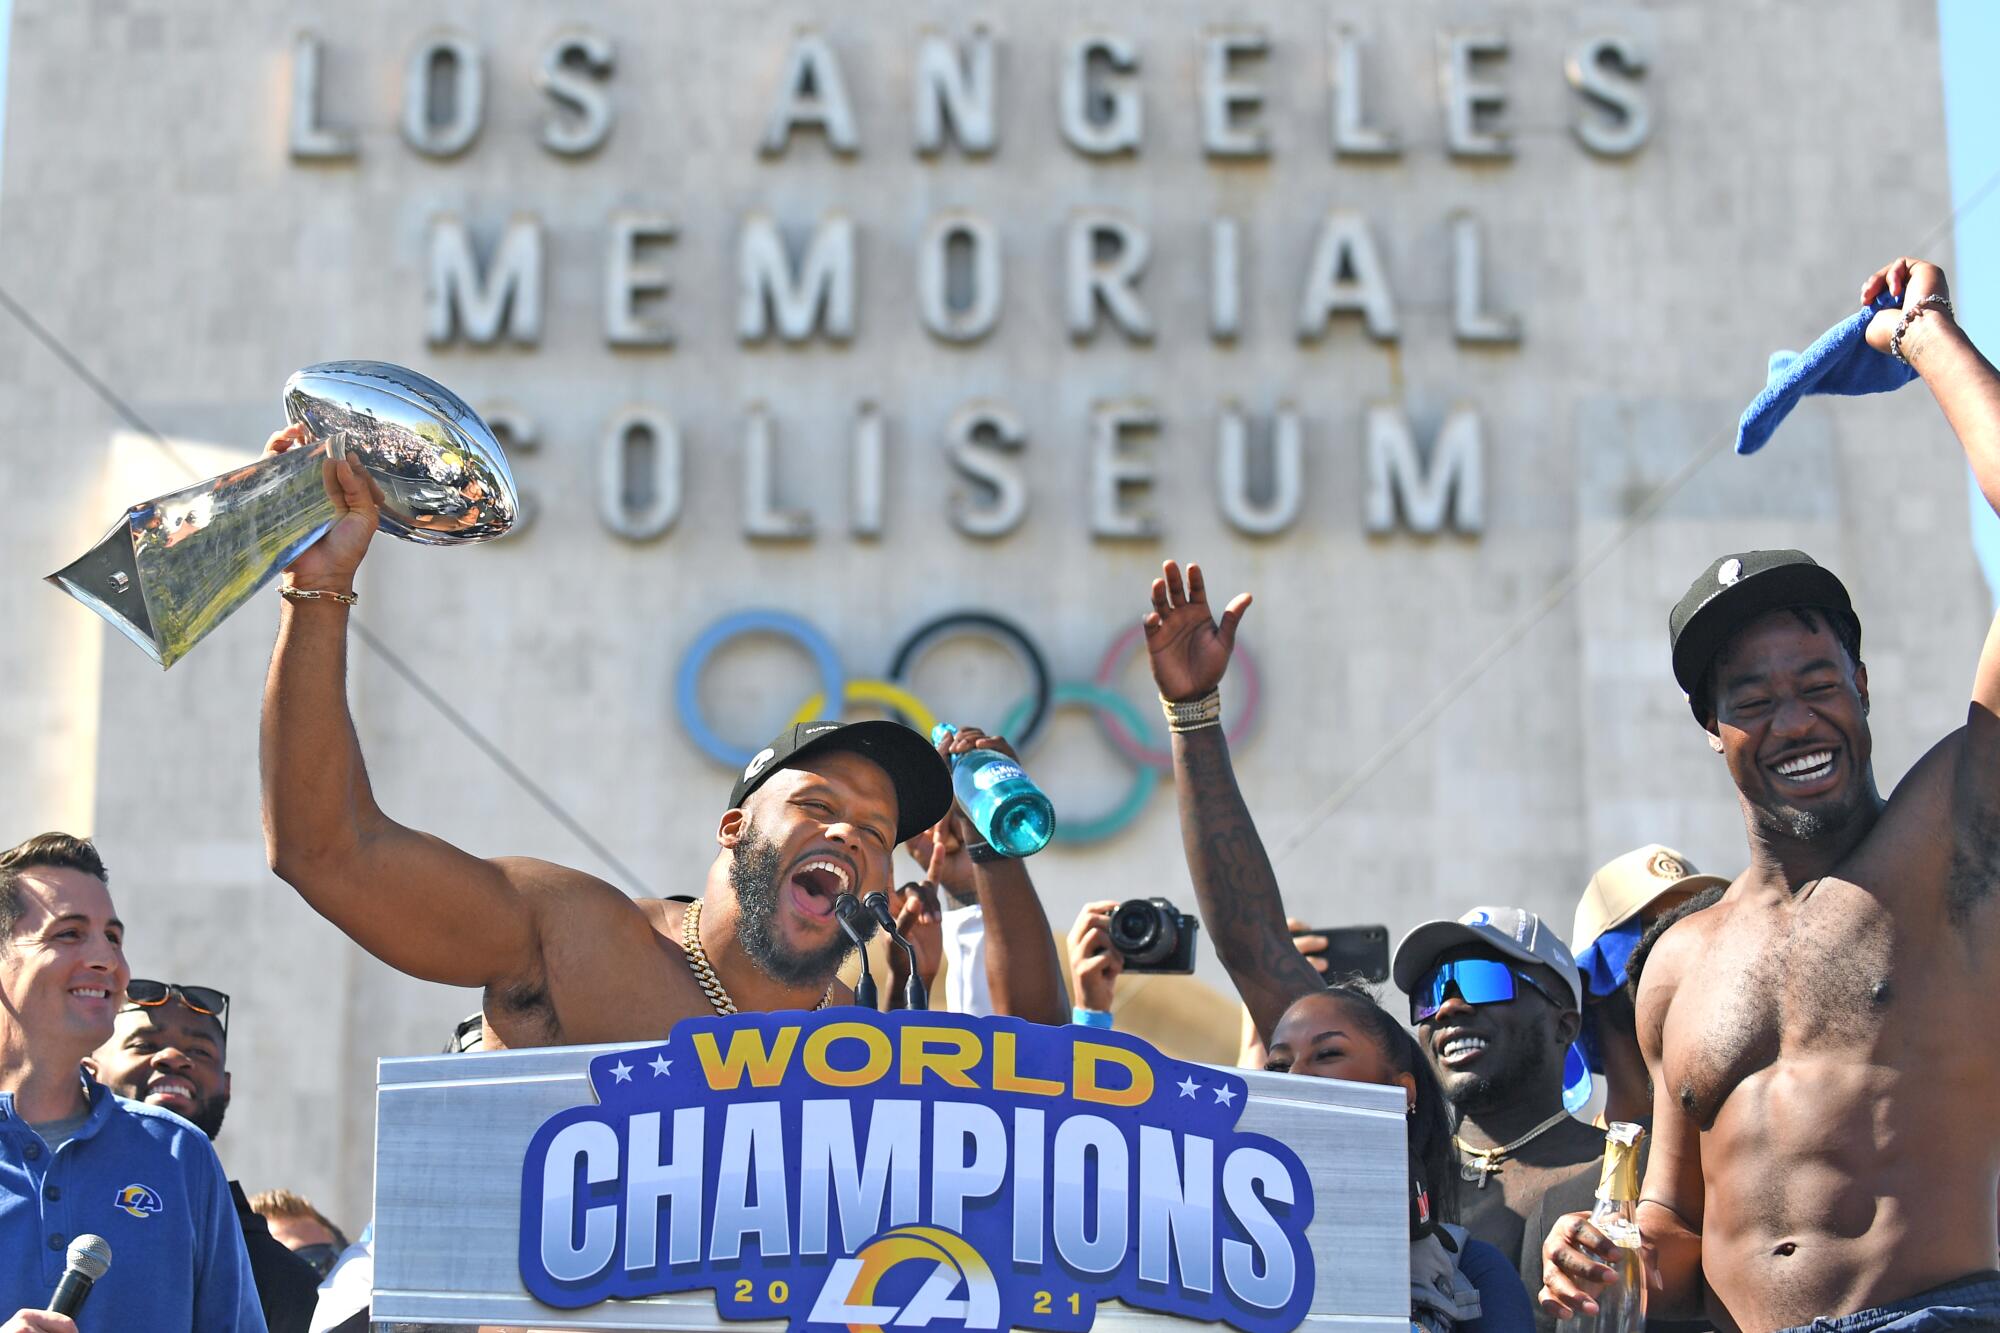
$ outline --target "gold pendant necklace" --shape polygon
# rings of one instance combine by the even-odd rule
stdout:
[[[1570,1117],[1566,1109],[1558,1112],[1520,1137],[1508,1143],[1489,1149],[1475,1148],[1454,1134],[1454,1143],[1467,1159],[1460,1167],[1461,1178],[1468,1182],[1475,1182],[1482,1191],[1491,1177],[1499,1173],[1509,1155]]]
[[[700,940],[699,925],[702,903],[698,901],[688,904],[683,918],[682,944],[690,969],[715,1013],[720,1016],[735,1016],[739,1011],[714,969]],[[833,984],[831,980],[814,1011],[826,1009],[830,1001]]]

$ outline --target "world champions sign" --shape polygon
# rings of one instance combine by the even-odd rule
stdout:
[[[792,1333],[837,1329],[1089,1329],[1101,1299],[1260,1333],[1282,1333],[1299,1325],[1313,1297],[1312,1185],[1297,1155],[1277,1140],[1236,1130],[1247,1087],[1235,1073],[1173,1060],[1117,1032],[928,1013],[858,1017],[840,1011],[687,1019],[661,1045],[595,1055],[588,1072],[599,1103],[557,1113],[533,1135],[522,1168],[520,1274],[528,1293],[556,1308],[710,1288],[723,1319],[788,1319]]]

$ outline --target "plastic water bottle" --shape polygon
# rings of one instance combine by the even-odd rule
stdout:
[[[996,850],[1010,857],[1026,857],[1042,849],[1050,840],[1055,827],[1055,815],[1050,801],[1013,759],[998,750],[978,748],[951,757],[953,784],[956,798],[981,835]],[[931,736],[935,744],[958,731],[954,724],[938,723]]]

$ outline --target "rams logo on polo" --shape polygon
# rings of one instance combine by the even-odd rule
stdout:
[[[145,1184],[128,1184],[119,1190],[116,1197],[115,1206],[135,1218],[141,1218],[164,1211],[164,1205],[156,1192]]]

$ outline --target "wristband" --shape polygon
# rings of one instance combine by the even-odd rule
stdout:
[[[1081,1006],[1075,1006],[1072,1011],[1072,1024],[1077,1025],[1108,1030],[1113,1028],[1113,1015],[1107,1011],[1096,1010]]]
[[[1171,733],[1182,734],[1220,725],[1221,704],[1219,688],[1198,699],[1186,701],[1174,701],[1161,696],[1161,705]]]
[[[1014,860],[985,841],[968,843],[966,849],[971,860],[976,864],[988,864]]]

